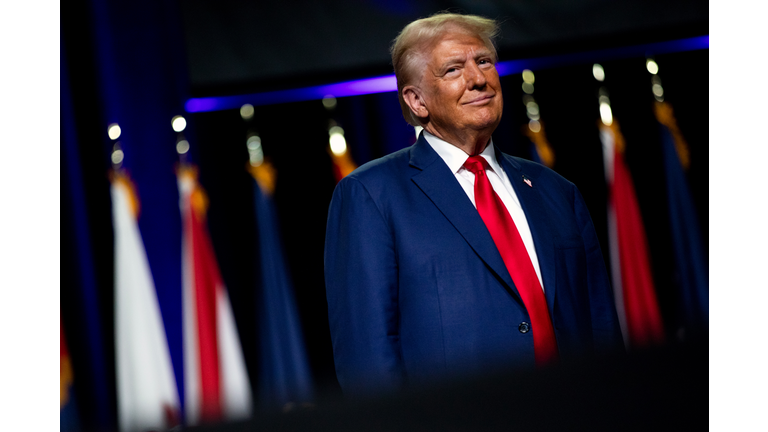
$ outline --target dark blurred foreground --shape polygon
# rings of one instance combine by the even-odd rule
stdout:
[[[428,389],[412,389],[396,395],[366,400],[321,399],[312,408],[297,408],[286,413],[260,413],[249,421],[188,429],[201,432],[274,431],[413,431],[431,430],[454,431],[494,430],[577,431],[647,431],[670,430],[687,431],[708,429],[709,405],[709,389],[708,341],[703,341],[632,354],[623,359],[601,359],[540,371],[489,376]]]

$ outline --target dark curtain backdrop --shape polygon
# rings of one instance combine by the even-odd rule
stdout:
[[[190,81],[196,95],[207,96],[211,92],[243,92],[243,88],[254,90],[296,86],[296,82],[313,83],[390,73],[388,49],[392,40],[405,25],[414,20],[442,10],[478,14],[499,20],[502,25],[497,47],[504,54],[512,54],[519,58],[527,53],[539,55],[545,50],[550,52],[602,48],[706,34],[708,30],[708,2],[699,0],[625,0],[617,1],[595,0],[508,0],[486,1],[452,0],[345,0],[260,2],[237,0],[186,0],[179,3],[184,29]]]

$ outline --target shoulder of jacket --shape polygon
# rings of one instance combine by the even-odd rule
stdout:
[[[356,169],[341,181],[356,181],[366,185],[384,180],[391,180],[395,178],[404,176],[403,171],[408,168],[410,155],[410,146],[377,159],[367,162]]]

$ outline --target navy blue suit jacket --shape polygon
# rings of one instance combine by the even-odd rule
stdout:
[[[532,332],[519,332],[521,322],[531,323],[523,302],[482,219],[449,168],[422,136],[414,145],[362,166],[337,184],[329,210],[325,250],[325,276],[330,325],[337,378],[345,392],[366,392],[499,367],[534,366]],[[528,220],[540,266],[547,300],[562,361],[602,351],[621,352],[623,346],[609,282],[596,234],[585,204],[576,186],[545,166],[497,152],[496,157],[511,181]],[[523,182],[523,174],[532,181],[532,188]]]

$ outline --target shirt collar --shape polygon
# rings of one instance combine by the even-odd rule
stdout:
[[[422,131],[424,137],[428,143],[445,162],[454,174],[459,172],[469,156],[464,151],[424,130]],[[498,174],[502,171],[496,159],[492,138],[486,148],[479,154],[487,160],[491,169]]]

